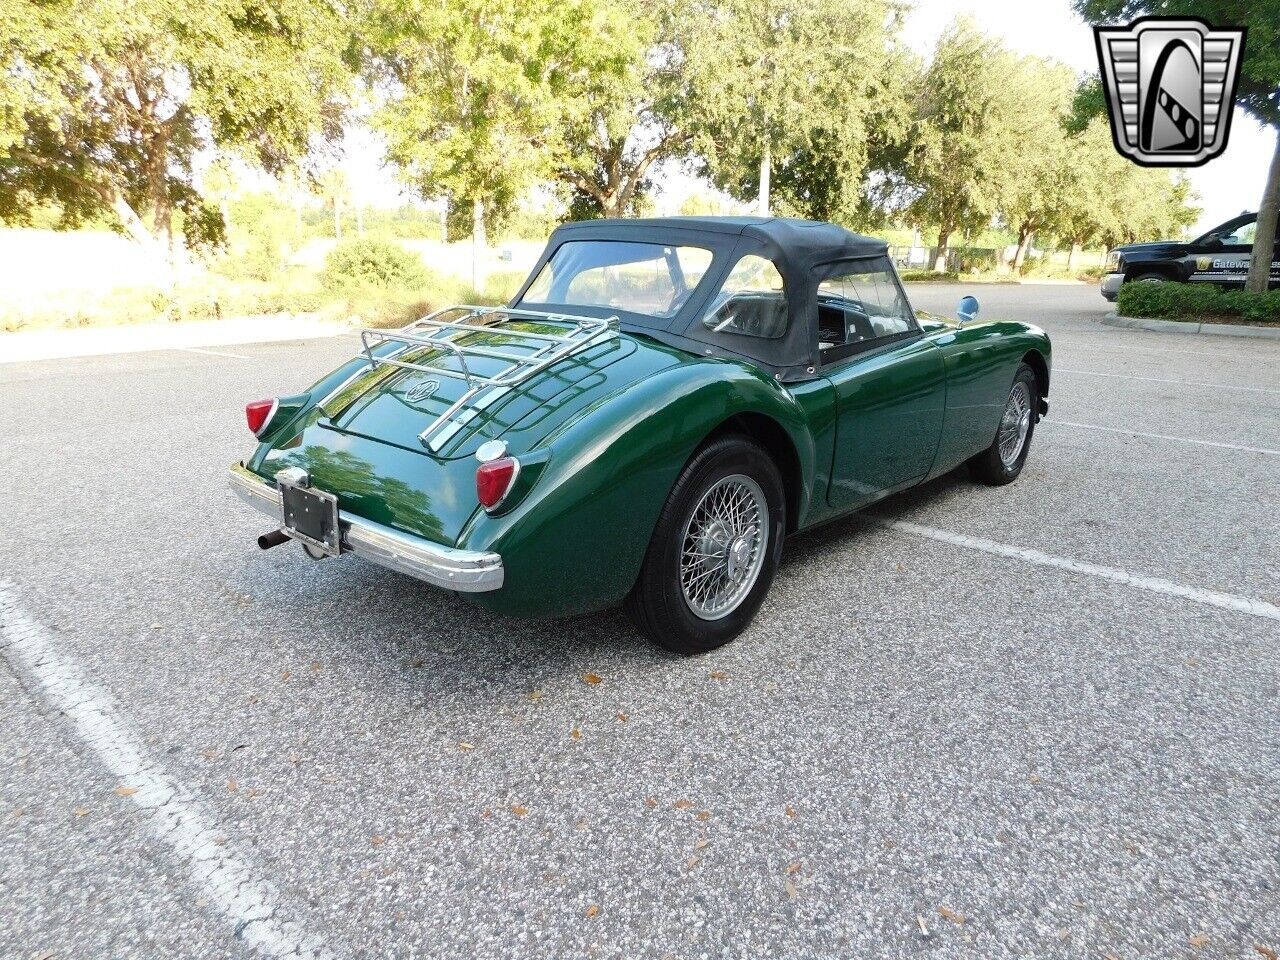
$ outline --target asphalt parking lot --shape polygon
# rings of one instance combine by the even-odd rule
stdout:
[[[673,659],[635,637],[621,612],[548,624],[508,621],[353,558],[314,564],[292,548],[261,554],[253,540],[265,523],[226,490],[225,467],[250,449],[241,411],[246,400],[302,388],[354,350],[354,337],[0,365],[5,463],[0,482],[0,957],[234,957],[308,952],[331,957],[1114,957],[1263,958],[1280,949],[1280,342],[1119,330],[1098,323],[1107,306],[1092,286],[915,286],[916,306],[949,312],[962,292],[978,294],[984,314],[1039,322],[1055,339],[1053,404],[1018,483],[992,490],[955,474],[793,542],[758,621],[738,642],[703,658]]]

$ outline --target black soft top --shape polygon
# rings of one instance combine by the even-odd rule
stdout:
[[[564,304],[565,311],[595,315],[618,314],[624,330],[643,334],[700,355],[730,355],[751,360],[783,381],[812,377],[817,359],[816,289],[835,262],[887,256],[886,243],[828,223],[777,217],[740,216],[730,217],[678,217],[594,220],[565,223],[556,229],[530,275],[512,302],[518,303],[527,288],[559,246],[567,241],[609,240],[695,246],[710,250],[714,259],[693,294],[673,316],[667,318]],[[703,312],[739,259],[752,253],[772,260],[784,280],[790,323],[786,335],[777,340],[710,331],[701,322]]]

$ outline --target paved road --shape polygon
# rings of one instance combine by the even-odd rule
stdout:
[[[0,473],[0,957],[237,957],[315,947],[334,957],[1270,957],[1280,950],[1280,621],[1280,430],[1280,344],[1118,330],[1097,323],[1106,306],[1092,287],[978,287],[985,313],[1039,321],[1056,342],[1053,406],[1019,483],[991,490],[954,475],[792,543],[772,593],[751,631],[725,650],[677,661],[636,640],[620,613],[546,624],[510,622],[354,559],[315,564],[286,548],[261,556],[252,539],[265,525],[224,490],[224,466],[248,449],[240,408],[246,399],[299,388],[352,351],[350,338],[260,345],[0,366],[6,469]],[[919,306],[947,311],[967,288],[922,285],[911,292]]]

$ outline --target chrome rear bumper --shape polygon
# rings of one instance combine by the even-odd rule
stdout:
[[[462,592],[484,592],[501,588],[505,579],[501,556],[495,553],[463,550],[429,542],[339,510],[339,522],[342,532],[341,549],[441,588]],[[273,518],[278,526],[281,521],[281,499],[278,490],[238,462],[230,467],[229,480],[232,490],[245,501]]]

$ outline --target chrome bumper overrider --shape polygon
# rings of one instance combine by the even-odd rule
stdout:
[[[1124,284],[1125,273],[1109,273],[1103,276],[1100,285],[1101,292],[1104,298],[1113,301],[1117,298],[1120,287]]]
[[[496,590],[504,584],[504,570],[501,557],[497,553],[460,550],[415,538],[378,523],[354,516],[339,510],[339,522],[342,532],[342,550],[445,589],[463,592],[480,592]],[[237,462],[229,470],[230,486],[242,499],[273,518],[278,525],[282,518],[280,493],[274,487]]]

